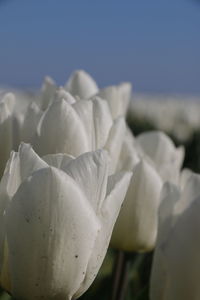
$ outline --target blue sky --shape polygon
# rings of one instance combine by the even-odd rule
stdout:
[[[118,83],[122,81],[131,81],[136,92],[143,92],[185,93],[200,94],[200,4],[194,0],[87,0],[0,0],[0,85],[26,86],[39,87],[44,75],[51,75],[60,85],[64,83],[71,72],[76,69],[85,69],[96,79],[100,86]]]

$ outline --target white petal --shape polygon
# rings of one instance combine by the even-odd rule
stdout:
[[[0,150],[0,179],[4,171],[5,166],[10,154],[10,152],[13,148],[13,142],[12,123],[12,111],[8,102],[8,105],[5,101],[1,101],[0,104],[0,139],[1,143]]]
[[[125,173],[120,173],[113,175],[109,177],[108,184],[107,197],[104,202],[99,216],[102,226],[101,230],[99,232],[96,240],[94,246],[87,268],[86,276],[83,282],[81,287],[75,295],[75,299],[77,298],[86,291],[96,276],[99,270],[105,256],[110,240],[113,228],[119,213],[120,208],[125,196],[130,180],[132,174],[129,172]]]
[[[12,152],[10,158],[7,163],[6,168],[0,183],[0,204],[10,201],[13,196],[22,182],[24,180],[34,171],[48,166],[33,150],[29,144],[21,143],[18,153]],[[5,209],[5,205],[3,205],[4,208],[0,210],[3,211]]]
[[[189,169],[185,168],[181,171],[179,184],[182,191],[184,189],[185,185],[187,182],[192,173],[194,173]]]
[[[10,264],[12,275],[12,289],[14,297],[21,299],[58,299],[62,300],[71,298],[78,289],[85,276],[88,261],[92,251],[97,232],[100,228],[98,221],[88,202],[74,181],[68,175],[57,169],[53,168],[46,168],[35,172],[32,176],[21,185],[12,202],[7,217],[7,224]]]
[[[180,214],[190,206],[191,206],[191,203],[198,197],[200,197],[200,175],[195,173],[191,173],[187,180],[183,189],[182,194],[181,201],[177,204],[176,211],[178,215],[178,213]]]
[[[70,155],[77,156],[85,152],[89,151],[88,138],[82,123],[78,115],[72,106],[68,104],[65,100],[61,100],[53,103],[44,114],[40,121],[37,132],[38,136],[34,143],[34,147],[38,153],[42,156],[47,154],[56,153],[66,153]]]
[[[34,136],[35,136],[37,128],[38,123],[42,115],[42,112],[38,105],[34,102],[32,102],[29,106],[27,111],[25,117],[22,128],[22,140],[25,142],[32,142]]]
[[[29,144],[21,143],[18,151],[20,167],[20,174],[21,182],[31,175],[31,173],[42,168],[44,168],[48,166],[35,152]]]
[[[76,99],[68,92],[63,88],[61,86],[57,91],[55,97],[55,101],[64,99],[64,100],[70,104],[74,104],[76,101]]]
[[[107,100],[108,103],[112,114],[113,119],[114,119],[120,116],[125,116],[128,106],[130,98],[131,92],[131,85],[128,83],[124,83],[118,86],[110,86],[106,88],[100,90],[98,94],[97,95],[103,99]]]
[[[170,181],[178,183],[179,177],[179,173],[182,162],[183,162],[184,152],[183,148],[177,149],[176,148],[172,141],[167,135],[160,131],[151,131],[149,132],[140,134],[136,139],[142,151],[151,158],[155,165],[157,170],[164,181]]]
[[[80,100],[82,101],[77,101],[73,106],[74,109],[78,115],[86,132],[88,137],[89,149],[92,150],[96,150],[94,143],[95,143],[94,138],[94,134],[93,115],[93,105],[92,101],[86,100]]]
[[[106,101],[103,100],[97,97],[96,97],[92,99],[93,103],[93,123],[95,135],[95,150],[104,147],[108,138],[111,127],[113,124],[112,117],[110,113],[109,108],[106,102]]]
[[[57,87],[53,79],[47,76],[48,77],[45,77],[41,92],[41,94],[39,98],[39,102],[38,105],[42,108],[40,109],[45,110],[52,102],[56,92]]]
[[[129,132],[129,128],[127,126],[126,131],[126,132],[123,143],[117,167],[117,170],[124,171],[132,171],[134,166],[139,162],[139,156],[137,152],[137,150],[134,144],[134,138],[131,132]]]
[[[120,117],[121,118],[116,119],[112,127],[111,128],[107,142],[105,146],[105,148],[108,152],[111,158],[110,170],[110,174],[113,174],[116,170],[118,163],[122,147],[123,141],[124,136],[126,132],[126,126],[124,118]]]
[[[64,171],[73,178],[82,190],[94,209],[97,213],[101,208],[103,202],[105,198],[106,192],[108,173],[108,157],[106,151],[98,150],[99,151],[85,153],[75,159],[70,161],[67,165]]]
[[[74,159],[74,157],[69,155],[63,154],[51,154],[44,156],[43,159],[48,165],[55,167],[62,170],[65,170],[69,162]]]
[[[133,174],[126,197],[115,226],[111,242],[114,247],[127,251],[137,251],[139,252],[151,250],[154,246],[157,233],[158,213],[158,209],[160,202],[160,193],[162,182],[156,171],[145,161],[141,161],[133,168]]]
[[[88,98],[92,96],[98,92],[98,88],[96,83],[93,79],[89,74],[82,70],[81,70],[74,72],[69,79],[65,86],[66,90],[70,92],[72,95],[76,96],[76,95],[84,99]]]
[[[181,299],[185,300],[190,299],[199,299],[200,295],[199,281],[200,271],[200,260],[199,256],[200,246],[199,230],[200,226],[200,221],[199,217],[200,209],[200,198],[198,197],[180,216],[169,234],[166,238],[162,246],[162,250],[166,258],[168,270],[168,275],[170,279],[167,289],[165,291],[165,299],[169,300],[172,299]]]

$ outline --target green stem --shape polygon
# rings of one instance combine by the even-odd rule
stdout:
[[[129,272],[131,260],[130,254],[119,250],[117,255],[115,264],[113,272],[112,285],[112,289],[111,300],[124,300],[126,295],[127,288],[129,283]]]

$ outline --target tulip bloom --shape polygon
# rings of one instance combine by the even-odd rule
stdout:
[[[113,121],[108,105],[105,101],[97,97],[92,100],[80,100],[70,104],[69,95],[65,95],[65,99],[61,98],[53,102],[43,114],[38,125],[36,138],[33,142],[34,149],[42,156],[47,154],[56,153],[67,153],[76,157],[84,152],[93,151],[104,147],[109,153],[112,158],[110,168],[110,173],[115,172],[123,141],[123,137],[125,133],[126,129],[125,121],[123,117],[117,119]],[[37,119],[37,114],[34,120]]]
[[[29,145],[21,144],[18,153],[12,153],[0,185],[0,284],[15,297],[19,299],[64,299],[76,299],[86,291],[93,281],[103,261],[110,239],[113,227],[130,181],[131,172],[117,173],[111,176],[108,175],[108,154],[103,150],[83,154],[77,158],[62,154],[48,155],[42,159],[35,153]]]
[[[162,200],[159,212],[159,229],[157,243],[153,263],[151,278],[150,300],[170,300],[174,299],[179,300],[200,299],[199,277],[200,275],[200,258],[199,254],[200,248],[200,237],[199,239],[200,221],[199,217],[200,211],[200,176],[193,173],[191,175],[187,174],[187,178],[181,189],[174,185],[169,183],[165,184],[162,194]]]

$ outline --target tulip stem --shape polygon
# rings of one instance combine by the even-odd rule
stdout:
[[[124,252],[124,251],[119,250],[117,255],[115,264],[113,272],[112,285],[111,300],[124,300],[125,298],[128,285],[129,281],[129,272],[131,260],[130,261],[130,256],[129,254]]]

